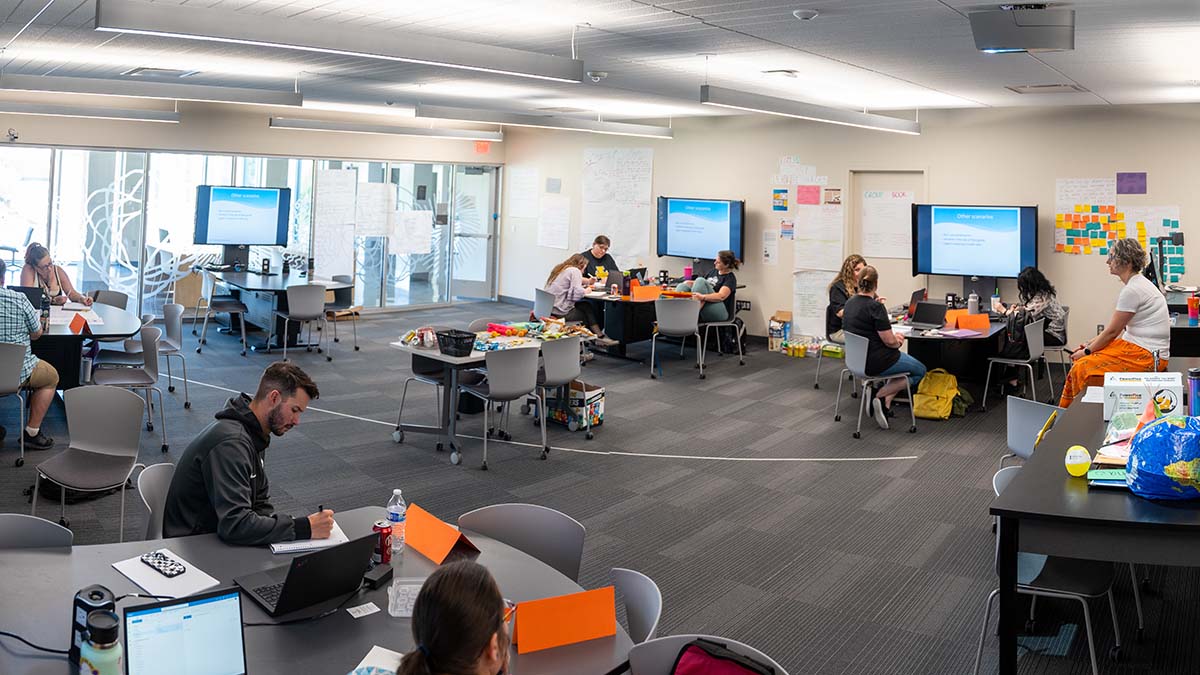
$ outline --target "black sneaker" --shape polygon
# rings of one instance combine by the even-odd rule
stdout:
[[[31,436],[26,432],[23,431],[25,448],[29,450],[39,451],[51,449],[54,444],[53,438],[49,437],[43,432],[39,430],[39,433],[35,436]]]

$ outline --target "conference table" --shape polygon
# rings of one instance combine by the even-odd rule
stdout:
[[[972,337],[959,338],[941,335],[933,336],[920,335],[921,331],[915,330],[905,335],[908,354],[916,358],[929,369],[942,368],[964,380],[981,383],[985,382],[988,359],[999,355],[1003,347],[1004,334],[1007,324],[1000,321],[990,322],[987,333]]]
[[[0,598],[0,627],[38,644],[59,649],[67,647],[73,598],[78,589],[94,584],[102,584],[118,595],[142,591],[112,567],[112,563],[165,547],[228,586],[234,577],[287,564],[292,555],[272,555],[267,547],[232,547],[210,534],[162,540],[43,549],[0,550]],[[308,673],[339,675],[351,672],[375,644],[402,653],[414,649],[410,619],[392,617],[388,612],[387,583],[375,590],[362,590],[343,606],[349,609],[372,601],[381,611],[356,619],[343,609],[321,619],[285,625],[249,626],[245,627],[247,670],[254,675]],[[491,570],[505,598],[518,602],[582,591],[578,584],[537,559],[493,539],[467,531],[468,538],[481,550],[476,561]],[[512,653],[512,672],[529,675],[573,673],[603,675],[624,662],[633,643],[619,624],[616,635],[523,655]],[[0,673],[63,675],[68,670],[65,657],[38,653],[13,640],[0,637]],[[350,539],[371,533],[372,523],[387,516],[383,507],[365,507],[337,513],[335,519]],[[394,578],[425,578],[437,568],[433,562],[411,549],[392,559]],[[243,619],[247,624],[266,621],[268,617],[254,601],[242,595]],[[117,604],[118,610],[148,601],[130,598]]]
[[[284,274],[261,275],[257,273],[208,270],[217,280],[233,288],[239,298],[248,308],[244,318],[246,322],[266,330],[275,322],[274,334],[276,341],[272,348],[283,347],[284,320],[275,316],[274,312],[288,310],[287,287],[318,283],[334,293],[353,289],[352,283],[309,277],[297,271]],[[298,322],[290,321],[286,336],[289,347],[296,346],[300,327]],[[250,345],[253,350],[265,349],[267,345],[265,340],[261,343]]]
[[[51,324],[39,339],[31,342],[31,350],[34,355],[55,367],[59,375],[59,389],[64,390],[80,386],[82,348],[84,341],[94,339],[121,339],[136,336],[141,328],[141,320],[136,314],[117,307],[94,303],[91,308],[101,320],[101,324],[89,325],[89,333],[79,333],[73,332],[68,324]]]
[[[1126,490],[1089,488],[1085,479],[1070,477],[1064,466],[1065,451],[1072,445],[1081,444],[1093,454],[1102,444],[1105,429],[1101,404],[1078,402],[1060,414],[1029,460],[1001,495],[993,502],[989,513],[1000,518],[1000,533],[998,570],[1001,589],[999,611],[1000,641],[1000,674],[1011,675],[1017,671],[1017,635],[1025,620],[1016,590],[1017,551],[1123,563],[1200,567],[1200,505],[1193,502],[1159,502],[1141,498]]]

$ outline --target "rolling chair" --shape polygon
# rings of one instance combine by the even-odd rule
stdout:
[[[543,318],[552,316],[554,307],[555,297],[553,294],[543,289],[535,288],[534,290],[535,296],[533,309],[531,313],[531,320],[535,321],[539,321]]]
[[[233,315],[238,315],[238,320],[241,330],[242,349],[240,354],[246,357],[247,345],[245,333],[245,315],[248,311],[247,305],[230,296],[219,296],[215,294],[216,278],[212,273],[206,270],[201,270],[202,280],[202,295],[197,301],[197,313],[202,299],[205,304],[205,311],[202,329],[195,353],[202,353],[202,346],[206,344],[207,326],[209,318],[213,313],[228,313],[232,323]],[[192,334],[196,334],[194,326],[195,318],[194,314]]]
[[[869,341],[865,337],[845,332],[845,367],[839,376],[839,384],[837,398],[835,404],[835,422],[840,421],[841,417],[839,413],[843,380],[841,374],[849,373],[854,381],[853,388],[861,385],[862,389],[859,396],[858,417],[856,429],[852,436],[856,439],[861,438],[861,425],[864,407],[870,404],[866,391],[868,386],[878,383],[883,383],[903,377],[910,406],[911,425],[908,432],[916,433],[915,411],[912,405],[912,393],[907,372],[884,376],[869,376],[865,374],[866,361]]]
[[[336,282],[351,284],[350,287],[332,290],[335,302],[325,303],[325,312],[334,314],[333,329],[333,342],[339,342],[336,313],[341,312],[350,312],[352,323],[354,351],[359,351],[357,340],[357,324],[358,312],[351,311],[353,306],[354,282],[353,275],[333,275],[332,280]]]
[[[539,398],[538,404],[543,408],[545,404],[537,390],[537,381],[539,350],[535,348],[519,347],[487,352],[485,358],[487,377],[483,382],[459,384],[459,392],[469,394],[483,400],[485,404],[483,424],[484,428],[482,470],[488,470],[487,460],[488,438],[493,434],[489,428],[489,416],[493,405],[500,403],[507,409],[510,402],[532,394]],[[545,424],[540,426],[542,455],[544,459],[547,444]],[[462,454],[456,449],[451,454],[451,464],[461,464]]]
[[[23,245],[20,248],[6,245],[0,246],[0,252],[5,252],[10,255],[9,266],[11,270],[14,267],[17,260],[18,253],[28,247],[35,228],[29,227],[25,236]],[[6,285],[5,280],[0,278],[0,285]],[[18,267],[17,271],[20,272]]]
[[[1021,367],[1027,369],[1029,376],[1029,383],[1031,398],[1037,399],[1035,362],[1045,364],[1049,388],[1048,402],[1053,402],[1053,393],[1054,389],[1051,371],[1045,356],[1044,333],[1045,319],[1041,319],[1026,324],[1023,328],[1025,334],[1028,351],[1028,357],[1023,359],[1019,358],[1012,358],[992,357],[988,358],[988,365],[984,391],[981,406],[981,411],[986,412],[992,367],[997,364]]]
[[[25,434],[21,432],[25,427],[25,416],[26,400],[21,377],[26,347],[22,344],[0,343],[0,397],[17,396],[20,425],[17,432],[20,454],[15,461],[15,466],[20,467],[24,465],[24,438]]]
[[[158,393],[159,405],[158,409],[162,436],[161,452],[165,453],[169,451],[163,406],[164,400],[162,392],[157,386],[159,375],[158,369],[160,329],[153,326],[142,326],[140,333],[142,349],[140,355],[143,366],[137,367],[101,368],[94,370],[92,380],[94,384],[142,391],[145,397],[146,427],[148,431],[153,431],[153,394]]]
[[[690,299],[674,299],[661,297],[655,300],[656,322],[656,329],[651,339],[652,347],[650,365],[650,378],[656,379],[655,368],[659,366],[656,361],[656,344],[658,336],[680,337],[685,343],[688,336],[694,336],[696,340],[696,357],[699,370],[699,379],[705,379],[704,367],[704,347],[699,330],[699,309],[696,302]],[[681,355],[683,350],[681,345]]]
[[[276,317],[284,319],[284,327],[282,335],[283,349],[283,360],[287,361],[288,339],[288,325],[292,320],[301,323],[301,330],[306,323],[309,327],[309,341],[306,345],[306,351],[312,351],[313,345],[311,341],[313,322],[320,322],[327,330],[328,320],[324,302],[326,287],[320,284],[307,284],[287,287],[288,310],[274,310],[268,337],[266,352],[270,352],[272,347]],[[318,353],[324,353],[327,361],[332,361],[332,346],[322,349],[319,339],[316,345]]]

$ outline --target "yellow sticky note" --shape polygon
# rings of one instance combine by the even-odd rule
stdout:
[[[1074,207],[1074,211],[1077,213],[1083,213],[1084,211],[1084,205],[1078,204],[1077,203]]]
[[[1056,222],[1063,222],[1065,218],[1065,214],[1061,213],[1057,213],[1056,212],[1055,217]]]
[[[1102,214],[1099,219],[1099,222],[1104,223],[1108,223],[1109,221],[1109,216],[1107,215]]]
[[[1091,254],[1092,250],[1093,249],[1089,246],[1085,246],[1084,249],[1084,253],[1087,254]]]

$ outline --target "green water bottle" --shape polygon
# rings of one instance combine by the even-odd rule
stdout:
[[[123,652],[119,637],[119,620],[116,613],[110,610],[94,610],[87,615],[87,636],[80,648],[80,656],[79,671],[80,675],[123,675]]]

